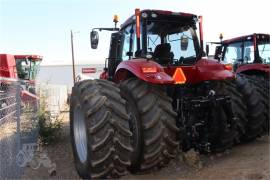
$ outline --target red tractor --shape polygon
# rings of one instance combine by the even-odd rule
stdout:
[[[114,19],[115,28],[94,28],[90,35],[92,49],[97,49],[99,38],[97,30],[114,31],[111,36],[109,56],[106,60],[104,70],[99,79],[79,81],[73,87],[71,96],[70,115],[71,140],[76,169],[82,178],[92,178],[119,177],[125,174],[128,170],[133,173],[162,167],[168,164],[170,160],[176,156],[179,149],[185,151],[194,149],[202,153],[219,152],[231,147],[233,143],[238,137],[238,130],[241,126],[238,112],[234,111],[230,96],[230,92],[235,90],[234,82],[235,76],[230,67],[217,61],[203,58],[203,44],[202,17],[186,13],[157,10],[142,10],[136,9],[135,14],[126,20],[119,29],[116,25],[118,20],[116,15]],[[198,23],[199,25],[199,39],[196,33]]]
[[[220,60],[226,64],[231,64],[233,68],[233,71],[237,73],[237,85],[239,88],[239,92],[241,92],[245,99],[245,102],[247,106],[247,111],[248,121],[252,122],[250,127],[255,134],[261,134],[262,130],[269,133],[269,100],[270,102],[269,96],[270,60],[270,34],[257,34],[255,33],[253,34],[239,37],[227,40],[222,41],[222,35],[220,45],[216,47],[215,58]]]

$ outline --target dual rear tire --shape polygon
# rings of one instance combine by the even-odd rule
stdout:
[[[170,160],[176,156],[178,148],[178,143],[176,139],[176,136],[179,130],[176,126],[175,120],[177,115],[172,109],[172,101],[161,87],[144,82],[135,78],[130,78],[120,84],[121,94],[123,98],[127,101],[127,112],[134,115],[131,119],[130,124],[133,135],[132,145],[134,149],[131,156],[131,162],[130,171],[134,172],[150,170],[156,167],[160,168],[168,164]]]
[[[255,83],[251,81],[251,79],[244,75],[238,74],[235,81],[224,81],[221,88],[218,92],[227,95],[231,97],[231,104],[233,112],[235,118],[235,123],[237,131],[237,135],[235,139],[236,143],[242,142],[251,141],[255,139],[262,134],[263,130],[263,125],[266,120],[265,109],[266,109],[263,103],[262,96],[258,87]]]
[[[75,84],[72,90],[70,109],[70,124],[71,140],[75,166],[80,177],[84,179],[97,178],[117,178],[126,174],[127,174],[126,166],[130,166],[130,161],[129,157],[133,149],[130,144],[132,134],[129,129],[129,118],[127,115],[125,107],[127,102],[121,98],[119,89],[114,83],[103,80],[86,80]]]
[[[248,79],[250,83],[255,84],[253,85],[257,87],[256,89],[258,96],[258,97],[262,103],[263,109],[263,116],[265,120],[264,124],[263,125],[263,129],[264,133],[269,134],[269,126],[270,116],[269,118],[270,112],[269,106],[270,102],[270,94],[269,85],[270,85],[269,81],[269,77],[263,75],[257,74],[253,74],[255,75],[244,75],[244,77]]]
[[[175,118],[176,114],[172,109],[171,100],[161,88],[148,84],[135,78],[131,78],[121,83],[120,88],[112,82],[104,80],[87,80],[76,83],[72,91],[70,110],[70,124],[71,140],[75,165],[77,171],[81,178],[87,179],[94,178],[117,178],[127,174],[127,169],[134,173],[140,171],[150,170],[157,167],[162,167],[169,163],[170,159],[174,158],[178,149],[178,144],[176,141],[176,133],[178,129],[175,125]]]
[[[254,140],[263,133],[263,129],[264,125],[267,120],[266,109],[266,105],[265,107],[264,102],[262,94],[260,94],[260,87],[255,84],[252,80],[245,75],[241,74],[237,75],[236,83],[238,87],[239,92],[241,93],[243,97],[243,101],[246,106],[246,112],[245,110],[246,118],[245,124],[243,124],[245,130],[244,134],[240,137],[242,141],[250,141]]]

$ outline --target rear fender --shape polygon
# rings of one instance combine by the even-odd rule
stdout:
[[[174,73],[176,68],[181,67],[186,78],[186,84],[196,84],[201,83],[205,81],[216,81],[228,79],[234,79],[235,75],[229,67],[226,68],[226,65],[220,63],[216,60],[201,59],[194,64],[191,65],[175,66],[165,68],[166,73],[172,76],[173,76]]]
[[[217,80],[234,79],[235,77],[235,73],[232,71],[231,66],[229,69],[227,65],[222,64],[217,61],[205,59],[203,59],[199,61],[198,62],[196,65],[198,72],[198,76],[197,74],[198,79],[201,79],[198,81],[210,81]]]
[[[161,66],[157,63],[153,61],[144,59],[131,59],[133,60],[125,61],[121,62],[118,66],[115,73],[114,80],[115,82],[119,82],[128,79],[131,75],[135,76],[139,79],[143,80],[143,81],[155,84],[174,84],[174,80],[172,77],[165,73],[163,67]],[[150,72],[144,72],[143,69],[146,68],[155,69],[154,71]]]
[[[263,64],[256,63],[252,64],[249,64],[243,65],[239,67],[238,68],[236,72],[236,73],[253,74],[265,74],[269,76],[270,74],[270,65],[266,64]]]

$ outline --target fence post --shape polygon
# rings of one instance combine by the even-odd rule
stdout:
[[[16,90],[15,89],[16,96],[15,94],[16,100],[16,113],[15,113],[17,124],[17,136],[18,152],[21,148],[21,138],[20,127],[20,123],[21,107],[21,89],[20,82],[18,81],[15,82],[15,86]]]

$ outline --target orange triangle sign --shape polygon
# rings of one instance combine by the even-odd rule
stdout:
[[[184,84],[186,82],[186,78],[184,73],[183,72],[181,68],[176,68],[176,69],[173,75],[173,78],[175,82],[175,84]]]

